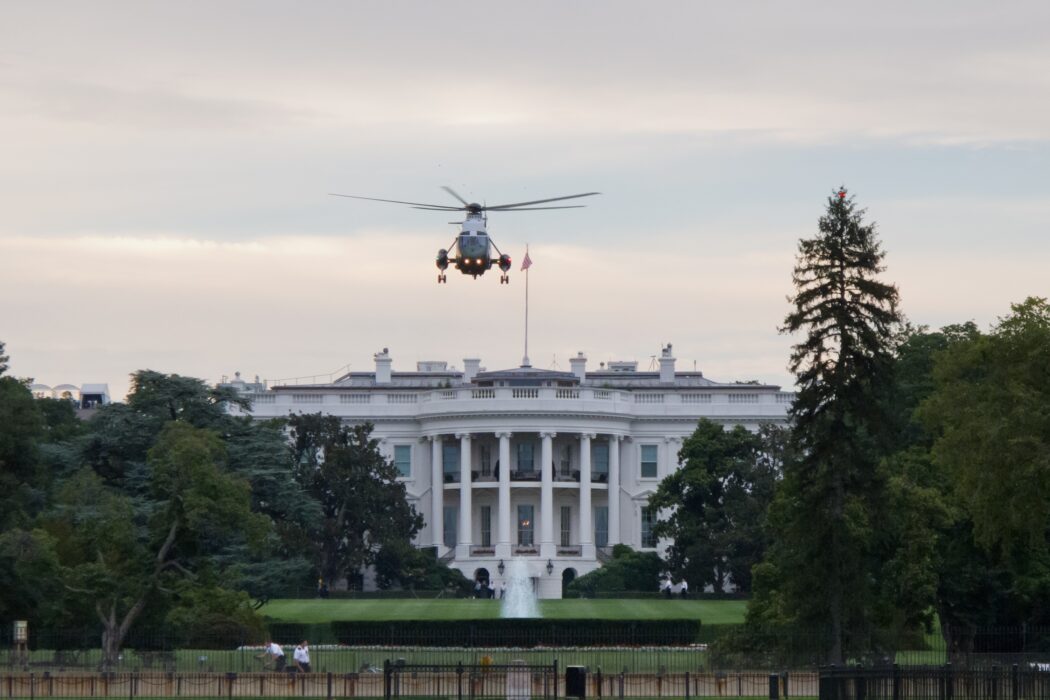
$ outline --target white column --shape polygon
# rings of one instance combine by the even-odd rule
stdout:
[[[440,555],[443,548],[443,540],[444,518],[443,505],[444,479],[442,457],[442,435],[430,436],[431,446],[431,476],[432,480],[431,495],[431,508],[432,544],[437,547]]]
[[[680,451],[682,439],[676,436],[664,438],[665,445],[664,468],[664,472],[661,476],[661,480],[672,474],[677,470],[678,464],[678,452]]]
[[[500,432],[495,434],[499,441],[499,456],[498,519],[496,550],[496,557],[503,559],[511,557],[511,500],[510,473],[511,469],[510,458],[510,439],[512,434],[508,432]]]
[[[591,441],[596,435],[583,432],[580,436],[580,487],[579,510],[579,540],[582,558],[591,559],[595,558],[592,517],[591,468]]]
[[[553,503],[552,442],[556,434],[552,432],[539,433],[542,440],[541,447],[541,474],[540,533],[540,557],[546,559],[555,556],[556,551],[554,547],[553,532]]]
[[[609,442],[608,508],[608,528],[609,532],[608,543],[609,547],[620,543],[620,458],[621,440],[620,436],[610,435]]]
[[[460,496],[458,537],[456,559],[466,559],[470,554],[470,549],[472,542],[472,509],[471,452],[471,434],[456,434],[460,441]]]

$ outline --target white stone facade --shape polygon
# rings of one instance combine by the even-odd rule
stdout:
[[[476,358],[464,360],[464,371],[449,370],[445,362],[420,362],[415,372],[394,372],[388,351],[376,354],[376,372],[351,372],[327,384],[269,386],[232,382],[253,400],[252,415],[261,419],[315,411],[338,416],[348,423],[370,422],[385,454],[402,470],[410,500],[427,521],[416,544],[436,547],[442,557],[472,579],[482,570],[498,584],[511,557],[525,557],[541,598],[560,598],[563,580],[595,570],[614,543],[623,543],[642,550],[658,546],[648,534],[648,499],[662,478],[678,467],[678,451],[701,417],[755,430],[763,423],[783,423],[794,395],[772,385],[712,382],[697,372],[676,372],[670,345],[662,350],[659,371],[638,371],[635,362],[614,363],[588,373],[583,355],[571,359],[571,373],[525,367],[488,373]]]

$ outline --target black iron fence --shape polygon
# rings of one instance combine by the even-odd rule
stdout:
[[[386,660],[384,664],[384,700],[407,698],[453,698],[457,700],[493,700],[497,698],[510,700],[551,699],[560,697],[557,661],[547,665],[529,664],[523,661],[506,664],[410,664]]]
[[[486,700],[500,698],[511,700],[535,700],[561,698],[649,698],[739,698],[744,699],[801,697],[816,698],[817,673],[772,676],[780,695],[770,696],[771,677],[760,673],[708,674],[631,674],[588,671],[582,676],[583,688],[574,688],[568,672],[559,674],[555,667],[523,664],[469,666],[464,664],[448,666],[420,665],[391,666],[389,672],[336,674],[332,673],[289,674],[260,673],[0,673],[0,697],[33,700],[40,698],[206,698],[225,699],[254,697],[271,698],[358,698],[374,700],[411,700],[442,697],[451,700]]]
[[[938,667],[903,667],[898,665],[878,668],[848,667],[824,667],[819,672],[819,700],[1047,700],[1050,696],[1050,664],[1032,663],[1024,666],[1016,665],[1005,667],[996,665],[974,668],[956,668],[949,664]]]
[[[683,643],[679,635],[627,634],[617,627],[604,636],[589,630],[586,643],[574,643],[572,634],[525,647],[509,647],[496,630],[485,631],[481,625],[470,642],[455,646],[430,645],[432,630],[416,636],[406,631],[391,635],[387,644],[335,643],[318,636],[320,628],[298,628],[273,635],[291,660],[294,645],[304,638],[309,639],[313,670],[333,674],[380,673],[384,659],[401,659],[412,665],[505,664],[520,660],[529,665],[581,665],[607,674],[646,675],[665,678],[675,674],[709,674],[751,672],[815,671],[827,661],[828,638],[821,634],[782,630],[756,632],[734,627],[701,626],[696,643]],[[117,658],[105,659],[98,633],[32,631],[28,646],[16,646],[12,640],[0,638],[0,672],[23,673],[265,673],[268,669],[261,639],[227,634],[189,639],[139,630],[130,634]],[[865,667],[940,666],[950,662],[953,668],[1028,667],[1050,664],[1050,631],[1043,628],[1005,628],[964,635],[925,634],[896,637],[877,635],[851,641],[844,662]]]

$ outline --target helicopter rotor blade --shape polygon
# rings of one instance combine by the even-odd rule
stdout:
[[[602,194],[598,192],[585,193],[526,202],[522,202],[488,206],[482,207],[487,210],[498,210],[517,207],[521,207],[530,205],[570,199]]]
[[[514,211],[525,211],[548,210],[558,209],[581,208],[586,208],[586,205],[564,205],[566,206],[539,207],[503,208],[495,210],[499,212]]]
[[[444,205],[432,204],[427,204],[411,202],[359,196],[334,193],[328,193],[332,196],[337,196],[364,200],[403,204],[416,207],[440,210],[449,211],[460,211],[465,210],[465,207],[456,207]]]
[[[467,206],[470,204],[464,198],[454,191],[451,187],[447,186],[442,186],[442,188],[465,206]]]

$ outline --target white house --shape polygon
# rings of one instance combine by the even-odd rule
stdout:
[[[417,544],[436,547],[443,559],[469,577],[500,578],[511,557],[525,558],[541,598],[561,597],[562,583],[599,567],[613,544],[624,543],[643,550],[658,547],[651,530],[654,515],[646,503],[662,478],[678,467],[678,449],[701,417],[754,430],[762,423],[783,423],[794,395],[770,384],[713,382],[698,372],[677,372],[670,344],[659,356],[659,371],[638,371],[636,362],[615,362],[591,372],[582,353],[570,360],[571,372],[522,367],[497,371],[484,371],[480,359],[464,359],[463,371],[450,370],[445,362],[420,362],[413,372],[394,371],[388,350],[375,354],[375,372],[350,372],[329,383],[272,386],[235,379],[227,384],[245,393],[253,402],[252,415],[261,419],[314,411],[338,416],[348,423],[371,422],[381,447],[402,473],[410,500],[427,521]]]

